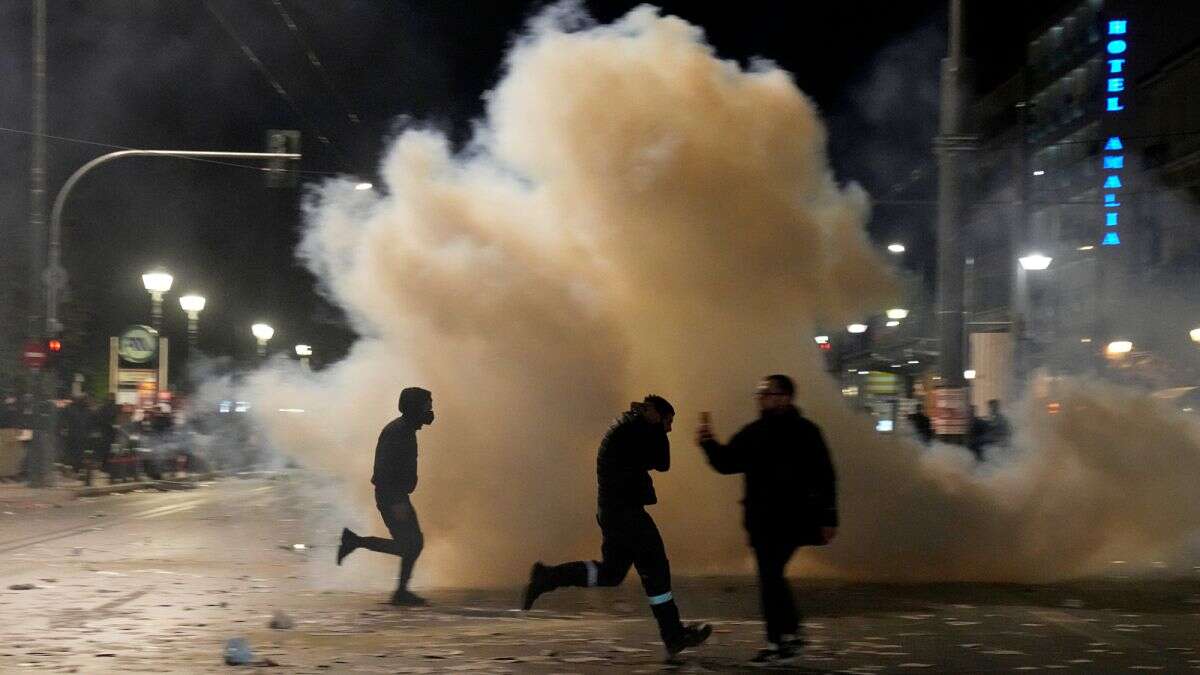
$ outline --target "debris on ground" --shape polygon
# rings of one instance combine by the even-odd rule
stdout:
[[[21,584],[13,584],[7,587],[10,590],[32,590],[37,588],[37,586],[33,584],[29,583],[23,583]]]
[[[269,624],[270,628],[275,629],[281,629],[285,630],[294,628],[295,624],[294,620],[288,615],[281,610],[276,610]]]
[[[248,641],[244,638],[232,638],[227,641],[224,653],[224,660],[227,665],[245,665],[253,662],[253,653],[250,648]]]

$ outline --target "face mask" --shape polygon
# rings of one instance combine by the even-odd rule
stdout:
[[[425,424],[432,424],[435,418],[434,412],[431,409],[424,414],[424,417],[422,423]]]

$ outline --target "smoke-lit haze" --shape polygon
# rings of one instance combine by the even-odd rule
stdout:
[[[414,497],[428,544],[416,577],[419,584],[495,585],[516,583],[534,559],[558,560],[598,556],[594,475],[595,447],[611,419],[647,392],[663,394],[678,407],[671,472],[654,476],[661,504],[653,508],[677,572],[741,572],[747,557],[740,522],[740,480],[711,473],[692,441],[697,412],[710,409],[722,438],[752,419],[754,380],[768,372],[788,372],[798,379],[800,406],[824,428],[839,472],[843,526],[837,542],[807,562],[825,573],[865,578],[1028,579],[1076,574],[1125,546],[1171,547],[1188,535],[1200,514],[1200,502],[1188,485],[1200,467],[1196,430],[1165,418],[1145,400],[1089,384],[1063,397],[1064,413],[1050,419],[1028,405],[1029,424],[1018,440],[1038,450],[1005,465],[980,471],[955,447],[925,452],[909,441],[875,435],[867,419],[844,408],[835,384],[823,373],[810,339],[816,324],[839,325],[887,307],[895,292],[886,265],[867,242],[868,197],[830,174],[819,112],[784,72],[765,62],[746,67],[717,59],[698,27],[641,7],[612,25],[592,25],[572,9],[559,6],[542,15],[515,45],[469,151],[455,154],[439,132],[410,127],[395,139],[386,153],[379,192],[359,192],[349,182],[328,183],[312,196],[302,255],[364,336],[346,360],[314,375],[281,363],[254,374],[249,388],[257,411],[302,407],[306,414],[264,414],[262,420],[279,449],[343,480],[341,496],[364,528],[381,532],[369,483],[375,439],[405,385],[432,389],[438,421],[420,432],[420,483]],[[332,575],[351,576],[370,565],[362,553]],[[1129,409],[1141,416],[1121,426],[1101,423]]]

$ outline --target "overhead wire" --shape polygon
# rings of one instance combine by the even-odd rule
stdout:
[[[357,125],[361,124],[361,118],[354,110],[348,99],[335,87],[316,51],[296,22],[283,5],[281,0],[272,0],[273,5],[284,24],[303,49],[310,65],[316,72],[320,80],[342,107],[344,114],[352,124]]]
[[[218,12],[210,0],[205,0],[205,7],[225,32],[238,46],[242,53],[266,81],[271,88],[286,102],[309,129],[313,131],[319,141],[338,155],[339,159],[346,165],[350,164],[340,147],[332,142],[309,117],[300,106],[296,100],[270,71],[249,45],[239,36],[227,19]]]

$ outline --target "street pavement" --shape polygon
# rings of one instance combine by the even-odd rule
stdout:
[[[519,590],[422,590],[434,606],[414,609],[389,607],[386,592],[338,590],[316,575],[327,573],[337,531],[330,528],[300,550],[292,545],[313,536],[306,518],[304,477],[286,473],[273,478],[223,479],[188,491],[142,492],[76,499],[61,491],[20,492],[9,487],[0,498],[0,672],[182,672],[255,671],[267,673],[600,672],[761,672],[747,663],[762,641],[754,584],[751,578],[681,578],[675,584],[685,618],[711,621],[716,631],[707,645],[675,662],[666,662],[635,577],[618,589],[587,592],[564,590],[544,597],[534,612],[516,612]],[[817,673],[981,673],[1041,671],[1087,673],[1154,671],[1172,673],[1200,671],[1200,576],[1191,570],[1172,579],[1101,578],[1057,585],[885,585],[796,580],[811,646],[789,671]],[[256,664],[232,667],[223,664],[224,643],[235,636],[247,639]],[[276,630],[268,625],[278,611],[295,626]]]

